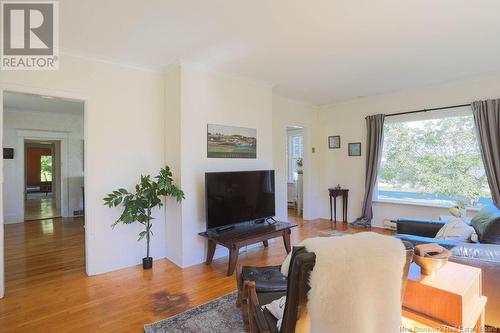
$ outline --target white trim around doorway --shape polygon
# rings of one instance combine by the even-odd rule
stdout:
[[[3,105],[3,93],[6,91],[11,92],[32,94],[49,96],[67,99],[70,99],[84,103],[84,142],[87,142],[88,136],[88,96],[67,91],[25,86],[12,84],[0,84],[0,128],[3,128],[3,118],[4,114]],[[90,250],[93,244],[91,235],[93,234],[92,223],[87,217],[88,215],[87,202],[86,200],[84,209],[85,213],[85,251],[86,273],[92,272],[93,263]],[[4,241],[4,228],[3,205],[0,204],[0,298],[5,297],[5,278]],[[3,185],[4,181],[3,168],[3,159],[0,159],[0,201],[3,202]],[[87,190],[89,182],[87,175],[88,166],[87,168],[88,158],[84,158],[84,186]],[[84,156],[89,156],[87,149],[88,145],[84,144]],[[3,146],[3,138],[0,134],[0,146]]]
[[[57,185],[61,194],[61,217],[69,217],[69,192],[67,179],[68,171],[68,133],[66,132],[31,130],[21,130],[17,129],[17,152],[25,152],[25,140],[37,140],[42,141],[47,140],[60,142],[60,156],[59,160],[60,164],[60,175],[58,175]],[[18,153],[15,157],[17,165],[16,185],[16,202],[17,206],[16,213],[16,218],[17,222],[24,222],[25,206],[25,153]]]

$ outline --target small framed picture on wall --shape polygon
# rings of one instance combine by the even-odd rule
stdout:
[[[12,148],[3,148],[3,159],[14,159],[14,149]]]
[[[349,143],[348,146],[348,156],[361,156],[361,143]]]
[[[341,146],[340,140],[340,136],[329,136],[328,139],[328,145],[329,149],[339,149]]]

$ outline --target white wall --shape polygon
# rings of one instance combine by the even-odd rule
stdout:
[[[179,112],[180,126],[180,133],[175,133],[170,140],[176,142],[175,136],[180,136],[180,152],[174,147],[167,147],[168,162],[176,167],[180,166],[180,183],[186,197],[181,206],[181,219],[175,211],[167,212],[167,227],[174,232],[167,235],[167,242],[178,243],[178,236],[182,238],[182,246],[168,252],[168,258],[183,267],[203,262],[206,254],[206,240],[197,234],[206,229],[205,221],[204,172],[219,171],[273,169],[272,144],[272,94],[271,87],[236,77],[218,74],[202,69],[184,65],[180,68],[170,70],[167,76],[167,89],[178,89],[179,94],[167,95],[173,105],[167,104],[171,109],[167,114]],[[217,124],[253,128],[257,129],[257,159],[237,159],[207,158],[207,124]],[[216,257],[228,254],[225,249],[221,248],[216,251]],[[169,142],[170,133],[166,133]],[[180,163],[175,158],[180,158]],[[176,100],[180,95],[180,101]],[[173,156],[174,160],[169,159]]]
[[[295,100],[277,95],[273,95],[272,117],[273,129],[273,163],[275,171],[276,193],[276,215],[279,220],[287,220],[287,168],[288,168],[286,155],[287,145],[287,126],[298,126],[303,127],[304,137],[304,157],[303,161],[304,179],[304,219],[314,219],[318,214],[315,206],[311,200],[316,187],[315,164],[312,151],[314,130],[317,108],[311,104],[304,102]]]
[[[181,80],[181,70],[180,66],[171,66],[165,74],[165,90],[166,108],[165,139],[166,161],[172,172],[174,181],[176,185],[182,188],[181,175]],[[182,234],[182,205],[173,200],[166,200],[166,208],[166,254],[167,258],[182,268],[183,263],[182,252],[183,241]]]
[[[360,215],[364,191],[364,180],[366,149],[366,127],[364,118],[368,115],[380,113],[388,114],[419,109],[469,103],[476,100],[500,97],[500,75],[492,75],[473,80],[399,93],[360,98],[332,105],[319,107],[318,119],[316,128],[318,133],[317,142],[317,148],[319,160],[317,166],[317,173],[322,184],[316,193],[317,208],[321,217],[329,218],[329,209],[327,187],[339,184],[350,189],[349,196],[349,221],[353,220]],[[441,214],[446,214],[447,210],[443,208],[423,207],[384,203],[374,203],[374,225],[382,225],[383,219],[397,218],[402,216],[420,218],[436,218]],[[347,157],[347,142],[362,142],[362,157]],[[330,150],[327,146],[327,139],[328,135],[341,135],[341,149]]]
[[[183,130],[181,135],[182,145],[182,186],[186,193],[187,201],[182,205],[183,219],[183,265],[187,266],[202,262],[205,258],[206,240],[196,234],[205,230],[205,220],[204,173],[208,171],[222,171],[272,169],[272,94],[271,87],[242,79],[209,72],[185,66],[182,71],[182,93],[181,97],[182,109],[181,126]],[[217,124],[253,128],[257,129],[257,159],[233,159],[207,158],[207,124]]]
[[[144,71],[65,55],[61,55],[60,69],[56,71],[3,71],[0,77],[0,88],[15,91],[21,91],[81,99],[86,99],[85,129],[86,141],[85,152],[86,223],[87,274],[97,274],[140,263],[145,254],[145,242],[137,242],[137,236],[141,228],[137,225],[121,225],[112,230],[109,225],[120,215],[120,209],[110,209],[104,206],[102,199],[110,191],[119,187],[132,188],[141,174],[156,173],[165,163],[164,134],[165,113],[164,108],[164,82],[162,73]],[[156,258],[164,257],[166,253],[164,211],[155,211],[154,229],[155,235],[152,241],[152,255]]]
[[[4,283],[5,285],[4,262],[4,218],[3,205],[0,205],[0,298],[4,297],[5,292]],[[4,182],[3,165],[4,160],[2,155],[2,159],[0,159],[0,170],[3,170],[0,173],[0,201],[3,202],[3,186]],[[3,103],[0,103],[0,128],[3,128]],[[0,146],[3,147],[3,135],[0,135]],[[0,88],[0,101],[3,101],[3,92]]]
[[[67,174],[63,182],[67,184],[68,190],[68,212],[67,216],[73,216],[73,211],[83,209],[83,204],[81,186],[83,186],[83,172],[82,157],[84,130],[83,115],[56,113],[22,110],[4,109],[4,129],[3,137],[4,147],[11,147],[15,149],[15,159],[7,160],[4,161],[4,170],[5,182],[4,186],[5,192],[3,204],[4,208],[5,223],[10,223],[23,222],[22,215],[23,217],[22,206],[19,202],[20,196],[14,195],[18,190],[18,186],[17,173],[18,169],[23,167],[17,164],[19,155],[24,153],[18,151],[18,131],[33,130],[59,132],[66,132],[68,141],[68,157]]]

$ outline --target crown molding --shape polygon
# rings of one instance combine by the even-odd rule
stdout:
[[[60,47],[60,54],[83,59],[85,60],[98,62],[117,66],[126,68],[148,72],[153,73],[162,73],[163,71],[161,67],[149,66],[141,65],[130,63],[118,61],[115,59],[109,57],[81,52],[66,48]]]

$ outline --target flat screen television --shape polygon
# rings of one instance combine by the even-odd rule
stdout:
[[[206,217],[207,229],[215,228],[219,229],[242,222],[251,221],[262,221],[275,215],[275,187],[274,170],[264,170],[260,171],[213,172],[205,173],[206,213]]]

